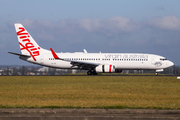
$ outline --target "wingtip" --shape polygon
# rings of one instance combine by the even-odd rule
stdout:
[[[84,50],[83,48],[84,52],[84,53],[88,53],[85,48]]]

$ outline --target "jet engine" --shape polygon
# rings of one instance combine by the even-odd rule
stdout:
[[[109,65],[100,65],[96,67],[96,72],[104,72],[102,73],[109,72],[107,73],[115,72],[115,66],[111,64]]]

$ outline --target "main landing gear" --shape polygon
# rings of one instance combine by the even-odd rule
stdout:
[[[89,70],[87,73],[87,75],[97,75],[97,72],[94,70]]]

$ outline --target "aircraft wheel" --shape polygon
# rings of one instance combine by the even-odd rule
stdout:
[[[155,75],[158,76],[158,72],[156,72]]]
[[[97,75],[97,72],[95,70],[91,73],[94,75]]]
[[[89,71],[88,70],[87,75],[92,75],[92,73],[93,72]]]

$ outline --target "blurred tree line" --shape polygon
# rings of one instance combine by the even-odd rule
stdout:
[[[62,69],[58,69],[46,67],[36,66],[13,66],[15,67],[9,66],[3,66],[2,68],[1,66],[0,75],[59,75],[63,74],[72,73],[72,70]]]
[[[175,66],[169,68],[163,69],[165,70],[161,73],[165,74],[178,75],[180,75],[180,67],[178,66],[173,65]]]

